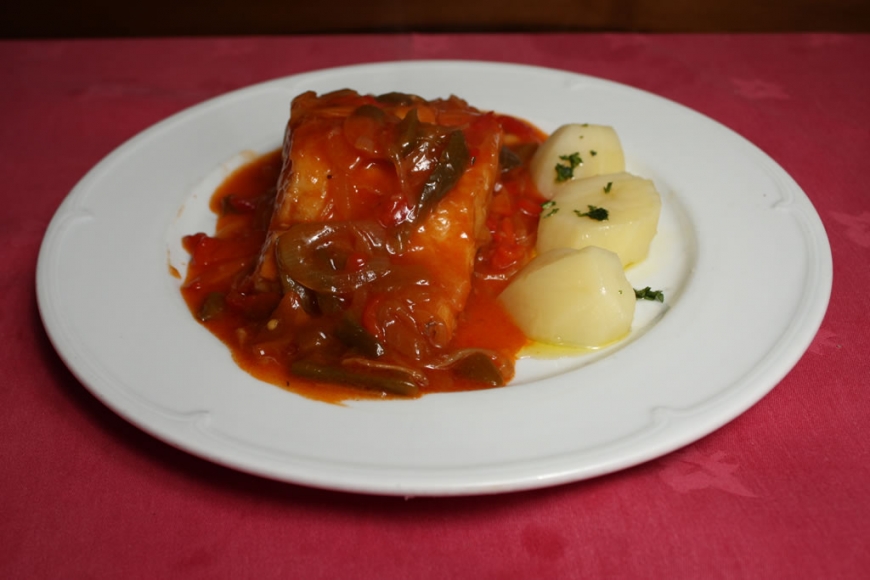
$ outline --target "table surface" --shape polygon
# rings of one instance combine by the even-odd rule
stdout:
[[[429,35],[393,35],[0,42],[0,334],[0,577],[5,578],[561,578],[857,578],[870,576],[870,342],[866,287],[870,287],[870,194],[865,170],[870,163],[870,36],[815,34],[785,35]],[[129,138],[167,116],[218,94],[263,80],[331,66],[408,59],[470,59],[542,65],[606,78],[657,93],[708,115],[754,142],[792,175],[813,202],[828,232],[834,260],[834,282],[828,314],[807,353],[770,394],[734,421],[696,443],[657,460],[597,479],[545,489],[493,496],[409,499],[345,494],[280,483],[232,471],[174,449],[131,426],[95,399],[62,364],[42,328],[35,297],[35,269],[40,242],[54,211],[73,186],[95,163]]]

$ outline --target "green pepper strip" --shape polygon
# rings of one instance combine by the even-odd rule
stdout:
[[[424,184],[422,189],[413,221],[418,222],[426,216],[431,210],[457,183],[467,167],[470,157],[464,134],[459,130],[454,130],[448,137],[447,144],[439,159],[438,163]]]
[[[320,364],[310,361],[302,360],[292,363],[290,369],[292,373],[300,377],[331,383],[337,383],[352,386],[382,391],[403,396],[414,397],[419,394],[419,387],[411,381],[393,376],[386,376],[369,373],[351,371],[344,368]]]
[[[420,124],[416,107],[408,112],[402,120],[397,124],[397,141],[399,150],[399,154],[403,157],[407,156],[417,144],[420,139]]]
[[[338,325],[336,329],[336,335],[344,344],[357,350],[366,358],[373,359],[382,356],[385,352],[384,348],[373,335],[366,330],[357,322],[345,317]]]
[[[481,352],[476,352],[465,357],[453,365],[452,370],[458,375],[474,381],[482,382],[496,387],[500,386],[504,386],[504,379],[496,365],[489,356]]]

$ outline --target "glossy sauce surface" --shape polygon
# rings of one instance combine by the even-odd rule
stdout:
[[[334,211],[308,220],[295,218],[277,227],[288,193],[278,193],[287,176],[288,147],[260,157],[234,172],[213,195],[210,208],[219,216],[214,235],[192,234],[183,241],[192,258],[181,291],[193,315],[229,347],[236,362],[251,375],[308,397],[331,402],[361,398],[383,398],[488,388],[510,381],[517,354],[528,341],[495,299],[512,275],[532,258],[542,199],[531,183],[527,167],[528,157],[546,136],[525,121],[491,113],[480,113],[449,102],[442,106],[444,117],[454,115],[471,152],[471,165],[497,137],[499,145],[496,178],[486,195],[479,229],[470,219],[463,230],[450,221],[455,215],[460,222],[469,206],[480,202],[477,197],[462,201],[462,189],[475,174],[471,170],[437,203],[400,252],[346,240],[332,245],[343,249],[327,255],[327,274],[342,277],[368,273],[381,260],[384,273],[373,282],[331,292],[314,292],[314,307],[300,303],[310,291],[295,284],[309,275],[296,264],[282,266],[279,239],[307,230],[360,223],[365,238],[369,228],[397,232],[407,220],[402,217],[415,208],[397,190],[396,170],[377,154],[377,140],[359,136],[374,129],[384,134],[390,125],[373,125],[366,115],[353,114],[343,122],[344,135],[337,137],[334,130],[308,136],[295,153],[299,172],[299,151],[318,151],[318,159],[331,159],[330,187],[350,200]],[[421,303],[441,304],[439,300],[457,309],[443,334],[424,341],[394,333],[414,326],[392,325],[391,315],[400,318]],[[343,157],[349,171],[336,172],[334,157]],[[436,233],[427,234],[426,229],[446,228],[446,246]],[[458,240],[452,252],[452,240],[476,232],[477,241]],[[310,256],[314,269],[321,268],[317,247]],[[471,261],[466,283],[462,278],[463,261]],[[314,207],[297,197],[295,210]],[[409,339],[424,345],[410,352],[406,350]],[[343,373],[350,367],[354,378],[349,385]],[[453,288],[464,282],[468,287],[461,294]],[[362,141],[366,151],[347,146]],[[270,276],[262,276],[264,263],[270,265]],[[296,278],[285,283],[288,269]],[[405,391],[405,383],[414,383],[414,390]],[[399,391],[388,388],[397,379]],[[428,180],[431,170],[417,179]],[[493,366],[500,376],[493,378]]]

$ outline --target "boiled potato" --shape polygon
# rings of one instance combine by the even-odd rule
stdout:
[[[581,250],[562,248],[539,254],[515,277],[498,298],[527,337],[540,342],[580,347],[595,347],[602,346],[622,338],[629,332],[635,311],[636,300],[634,290],[625,275],[620,260],[613,252],[595,247],[588,247]]]
[[[619,173],[594,177],[570,182],[551,200],[545,205],[539,224],[536,250],[540,253],[563,247],[579,249],[589,246],[598,246],[612,251],[618,255],[624,268],[647,257],[651,241],[656,234],[661,206],[660,197],[652,181],[626,173]]]
[[[552,198],[557,191],[572,181],[602,174],[621,172],[625,170],[624,156],[618,136],[612,127],[599,125],[583,124],[569,124],[558,128],[537,150],[530,162],[530,171],[535,184],[542,195],[548,199]]]

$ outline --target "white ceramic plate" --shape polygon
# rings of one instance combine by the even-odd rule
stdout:
[[[801,357],[819,327],[829,298],[832,276],[830,249],[821,222],[803,191],[778,165],[746,140],[708,118],[672,102],[623,85],[566,72],[532,67],[472,62],[400,62],[332,69],[275,80],[221,96],[170,117],[125,143],[90,171],[62,203],[49,227],[41,249],[37,275],[39,308],[53,345],[82,383],[115,412],[157,437],[191,453],[237,469],[285,481],[333,489],[408,496],[492,493],[548,486],[609,473],[657,457],[694,441],[732,420],[770,391]],[[622,140],[630,171],[653,179],[664,199],[663,217],[649,260],[628,272],[633,285],[664,289],[666,304],[642,303],[632,336],[620,346],[595,356],[543,361],[520,361],[517,379],[506,388],[485,391],[427,396],[419,400],[354,402],[341,406],[312,401],[256,380],[237,368],[225,347],[193,320],[178,292],[180,281],[169,273],[169,264],[184,272],[187,257],[180,247],[179,236],[213,227],[206,201],[217,183],[251,151],[264,151],[279,146],[292,97],[305,90],[325,91],[347,87],[374,93],[405,91],[432,98],[458,94],[477,107],[522,116],[548,131],[567,121],[614,125]]]

